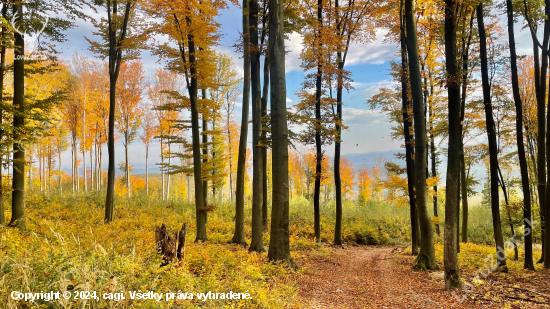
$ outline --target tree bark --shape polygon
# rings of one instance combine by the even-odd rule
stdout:
[[[105,223],[109,223],[113,221],[114,203],[115,169],[114,125],[116,109],[116,83],[119,76],[122,60],[122,51],[120,43],[125,40],[132,4],[131,0],[126,2],[123,25],[122,26],[120,36],[117,36],[117,32],[115,28],[115,22],[111,19],[117,16],[117,0],[112,1],[106,1],[108,14],[109,56],[109,80],[110,84],[109,103],[109,116],[108,125],[109,129],[108,136],[108,150],[109,158],[107,182],[107,188],[105,208]]]
[[[408,93],[409,89],[409,84],[407,52],[403,15],[402,9],[403,5],[401,2],[400,17],[401,36],[400,34],[401,47],[402,73],[401,80],[401,86],[403,117],[403,122],[405,145],[407,180],[410,212],[411,228],[411,251],[412,255],[418,255],[419,239],[419,232],[414,183],[414,154],[412,128],[412,115],[409,115],[409,110],[412,110],[412,103],[409,99]]]
[[[146,194],[148,197],[149,190],[148,173],[148,167],[149,149],[149,145],[147,142],[146,149]]]
[[[26,121],[25,116],[26,112],[25,99],[25,63],[24,59],[25,55],[25,44],[23,35],[17,32],[14,33],[15,41],[13,77],[13,103],[15,110],[13,117],[13,137],[15,142],[13,145],[13,159],[12,198],[12,217],[9,226],[18,228],[23,231],[26,228],[25,215],[25,146],[20,143]],[[21,3],[12,3],[14,16],[18,23],[22,23],[23,7]]]
[[[519,86],[517,67],[516,45],[515,40],[514,25],[513,6],[511,0],[506,0],[508,29],[512,83],[512,89],[514,101],[516,109],[516,133],[518,152],[518,157],[520,168],[521,182],[523,195],[524,227],[524,243],[525,249],[524,268],[534,270],[531,227],[529,222],[532,222],[531,211],[531,200],[529,184],[529,178],[524,144],[523,131],[523,109]]]
[[[245,196],[245,192],[244,188],[245,184],[246,162],[246,147],[248,135],[248,129],[250,97],[250,80],[251,76],[250,69],[250,61],[251,61],[249,45],[250,41],[249,20],[249,0],[243,0],[243,55],[244,69],[242,113],[241,128],[238,153],[238,159],[237,166],[235,202],[236,207],[235,212],[235,228],[234,235],[231,242],[237,244],[246,245],[244,230],[244,218]]]
[[[507,272],[506,263],[506,257],[504,251],[504,244],[501,226],[499,207],[498,170],[497,145],[495,127],[493,116],[489,79],[486,40],[486,36],[483,12],[483,5],[481,2],[477,7],[477,18],[480,41],[480,53],[483,93],[484,105],[486,117],[486,123],[489,146],[490,168],[490,178],[491,206],[493,221],[493,226],[495,238],[497,253],[498,266],[503,266],[503,270]]]
[[[4,115],[3,104],[4,96],[3,98],[4,82],[5,69],[6,57],[6,47],[4,43],[5,37],[8,28],[4,25],[1,29],[1,38],[0,42],[1,46],[0,51],[0,111],[0,127],[3,125],[3,117]],[[4,139],[4,130],[0,129],[0,195],[0,225],[5,225],[6,223],[4,205],[3,175],[2,170],[3,162],[4,148],[2,144]],[[8,7],[5,3],[2,9],[2,17],[6,19]]]
[[[405,17],[407,33],[407,46],[408,54],[411,90],[413,103],[415,141],[415,185],[416,199],[420,231],[420,252],[415,263],[415,268],[424,269],[438,269],[436,262],[432,228],[432,223],[429,216],[427,207],[426,162],[427,153],[426,144],[426,125],[423,102],[422,84],[418,52],[417,34],[416,29],[414,0],[405,0]]]
[[[545,1],[545,17],[543,36],[542,61],[540,87],[541,98],[545,101],[547,100],[547,91],[550,87],[546,85],[548,68],[550,52],[549,53],[550,26],[550,22],[548,18],[550,14],[550,1]],[[542,251],[543,251],[544,265],[544,269],[550,269],[550,236],[550,226],[547,221],[547,217],[550,212],[550,186],[548,185],[550,182],[550,173],[547,173],[546,185],[545,189],[546,195],[545,200],[545,204],[541,204],[541,209],[545,207],[545,218],[542,222],[542,227],[544,230],[543,246]],[[546,168],[550,170],[550,146],[548,143],[548,137],[546,137]],[[546,104],[548,109],[546,116],[546,133],[550,128],[550,106]],[[544,132],[543,130],[538,132]]]
[[[197,229],[195,242],[207,241],[206,224],[207,216],[203,191],[202,172],[201,151],[199,125],[198,104],[198,91],[197,68],[195,53],[195,43],[193,34],[188,34],[187,38],[189,51],[190,73],[190,83],[188,88],[191,106],[192,139],[195,188],[196,222],[196,229]],[[186,19],[188,27],[191,27],[191,21],[188,16]]]
[[[444,250],[445,284],[446,291],[461,286],[460,273],[458,265],[458,258],[457,254],[458,240],[455,234],[458,230],[459,202],[456,198],[459,191],[460,163],[461,134],[460,119],[461,106],[460,98],[459,75],[456,60],[456,16],[457,4],[455,0],[446,0],[445,13],[445,51],[447,78],[448,100],[449,139],[448,152],[448,160],[446,182]]]
[[[436,148],[435,147],[434,121],[433,120],[434,116],[433,105],[433,99],[429,98],[428,101],[429,128],[430,136],[430,151],[431,169],[432,177],[436,177],[437,175]],[[438,200],[437,195],[438,189],[437,182],[433,187],[434,193],[433,197],[433,201],[434,217],[439,219],[438,212]],[[429,76],[430,84],[430,93],[432,97],[434,94],[434,89],[433,80],[430,72]],[[440,235],[440,224],[436,222],[435,227],[437,235]]]
[[[464,138],[465,134],[464,129],[464,125],[466,101],[469,71],[469,53],[473,31],[473,26],[475,11],[472,11],[469,24],[469,34],[467,40],[463,37],[462,44],[463,49],[462,52],[462,60],[461,97],[460,128],[461,133],[460,138],[461,147],[460,148],[460,165],[461,163],[460,183],[462,187],[462,206],[463,210],[462,219],[462,241],[467,243],[468,223],[468,212],[469,208],[468,204],[467,185],[467,181],[464,150]],[[457,246],[461,246],[459,242]]]
[[[338,49],[336,58],[337,64],[337,106],[336,125],[335,148],[334,165],[335,201],[336,215],[335,220],[334,245],[342,245],[342,188],[340,170],[341,148],[341,135],[342,129],[340,125],[342,121],[343,77],[343,73],[344,63],[342,57],[342,53],[340,49]],[[337,35],[342,36],[340,17],[338,14],[336,22],[337,29]],[[339,1],[335,0],[335,7],[338,13]]]
[[[252,129],[253,149],[253,154],[252,211],[252,237],[249,251],[253,251],[260,252],[264,250],[263,245],[263,224],[262,220],[263,200],[263,160],[264,162],[262,147],[262,121],[260,67],[260,52],[258,42],[258,22],[259,6],[257,0],[249,0],[250,10],[250,15],[249,19],[250,25],[249,31],[250,35],[250,41],[252,49],[251,54],[251,79],[252,101],[252,111],[253,125]]]
[[[320,192],[322,168],[322,155],[323,157],[321,138],[321,106],[322,68],[321,59],[322,55],[321,51],[322,45],[321,41],[322,32],[321,34],[323,7],[323,0],[318,0],[317,5],[317,27],[319,27],[316,40],[318,41],[317,46],[319,50],[317,56],[316,54],[318,64],[317,67],[316,81],[315,98],[315,120],[314,124],[315,128],[316,164],[314,188],[314,233],[316,242],[320,242],[320,234],[321,230],[320,223]]]
[[[264,127],[262,130],[262,140],[265,146],[262,148],[263,162],[263,166],[262,170],[263,174],[262,181],[263,179],[263,188],[262,219],[264,229],[267,229],[268,225],[268,186],[267,163],[267,147],[266,130]],[[262,98],[261,106],[262,112],[262,119],[267,117],[267,104],[269,92],[269,60],[267,55],[264,59],[264,80]],[[262,121],[262,125],[264,124],[263,120]]]
[[[129,166],[129,162],[128,143],[129,143],[128,139],[129,139],[128,135],[128,131],[127,130],[124,134],[124,138],[125,142],[124,141],[125,153],[125,174],[126,182],[127,194],[129,198],[131,196],[130,177]]]
[[[271,86],[270,97],[272,116],[272,149],[273,156],[272,163],[273,179],[278,180],[273,182],[272,201],[272,215],[268,259],[272,261],[284,261],[291,262],[289,238],[289,185],[288,162],[288,137],[286,99],[285,60],[284,27],[283,9],[284,5],[284,0],[270,0],[269,5],[269,53]]]

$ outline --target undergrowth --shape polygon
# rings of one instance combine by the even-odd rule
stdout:
[[[194,205],[182,202],[163,202],[155,198],[137,194],[131,198],[116,196],[115,219],[111,224],[103,224],[104,196],[100,193],[48,196],[36,193],[27,194],[26,205],[27,231],[21,232],[15,229],[0,227],[0,307],[11,308],[41,307],[46,308],[279,308],[291,306],[296,294],[296,285],[290,278],[293,270],[285,265],[277,265],[267,262],[267,253],[250,253],[242,246],[228,244],[234,229],[234,206],[229,203],[217,204],[215,211],[209,212],[207,225],[209,241],[203,244],[193,244],[195,236]],[[406,210],[394,209],[401,215],[388,214],[388,205],[372,202],[363,206],[347,201],[344,205],[343,237],[346,244],[393,244],[406,240],[408,233]],[[307,256],[328,254],[331,248],[314,242],[312,208],[306,199],[294,199],[291,203],[291,248],[294,261]],[[171,230],[176,230],[184,222],[189,223],[184,263],[160,268],[161,258],[155,249],[154,227],[163,223]],[[156,302],[130,299],[127,292],[140,290],[162,293],[175,292],[201,293],[210,291],[220,293],[250,293],[251,300],[208,300],[203,302],[197,298]],[[96,291],[100,300],[86,300],[78,299],[28,302],[10,299],[12,290],[27,293],[58,291]],[[332,243],[334,230],[334,205],[326,204],[322,206],[322,243]],[[103,299],[103,293],[114,293],[124,291],[126,299],[116,301]],[[245,233],[250,240],[251,209],[249,204],[245,210]],[[265,245],[269,245],[269,234],[267,230],[264,236]]]

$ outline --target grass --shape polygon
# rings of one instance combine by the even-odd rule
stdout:
[[[197,299],[155,302],[153,308],[196,308],[281,308],[293,303],[297,288],[289,277],[291,269],[285,266],[268,263],[266,253],[249,253],[246,247],[226,244],[232,237],[234,225],[234,212],[232,203],[220,204],[208,217],[208,230],[209,242],[202,244],[192,244],[195,236],[194,205],[178,202],[164,202],[138,194],[130,198],[116,196],[115,219],[111,224],[103,224],[103,194],[97,193],[58,196],[33,193],[27,195],[26,206],[27,232],[0,227],[0,308],[26,308],[29,302],[11,300],[10,291],[19,291],[23,293],[57,291],[96,291],[100,299],[96,301],[78,299],[35,302],[45,308],[81,308],[85,306],[92,308],[148,308],[152,302],[130,300],[128,291],[179,292],[249,293],[252,300],[209,300],[205,302]],[[346,243],[391,244],[405,241],[408,233],[406,211],[395,209],[399,216],[387,214],[388,205],[372,202],[362,207],[352,202],[345,202],[344,209],[343,237]],[[312,208],[307,200],[300,198],[291,201],[291,249],[294,260],[305,256],[328,254],[330,249],[313,241],[313,226]],[[189,224],[185,262],[179,266],[160,267],[161,261],[154,244],[154,227],[163,223],[172,231],[180,227],[183,221]],[[334,230],[334,205],[322,205],[322,240],[331,244]],[[102,294],[126,291],[126,299],[117,302],[103,299]],[[250,205],[245,210],[245,233],[250,240]],[[269,244],[269,233],[264,233],[265,244]]]
[[[100,300],[73,299],[36,302],[40,308],[279,308],[291,306],[295,301],[297,286],[291,278],[294,270],[284,265],[268,263],[266,253],[249,253],[247,248],[227,243],[233,236],[234,220],[234,206],[229,203],[218,203],[215,211],[209,213],[207,228],[209,240],[206,244],[192,244],[195,236],[194,205],[181,202],[162,202],[157,198],[136,194],[131,198],[116,196],[115,221],[104,225],[103,193],[94,193],[58,196],[29,193],[26,201],[27,232],[0,227],[0,308],[25,308],[31,306],[28,302],[11,300],[10,291],[30,292],[67,291],[96,291]],[[345,201],[343,207],[343,236],[345,244],[402,245],[410,242],[409,209],[374,201],[361,205],[353,201]],[[315,255],[330,254],[330,247],[315,243],[313,237],[313,209],[311,201],[296,196],[290,203],[290,240],[292,255],[295,261]],[[154,248],[154,227],[163,223],[171,230],[179,228],[183,222],[189,223],[185,261],[180,265],[160,267],[161,258]],[[233,300],[211,299],[204,302],[196,298],[156,302],[130,299],[128,291],[156,292],[223,293],[249,293],[252,300]],[[491,224],[486,209],[472,207],[470,213],[470,240],[490,244]],[[467,267],[481,267],[487,255],[495,252],[493,247],[481,244],[463,244],[459,262]],[[333,240],[335,216],[333,203],[321,204],[322,242],[331,244]],[[126,291],[126,300],[116,301],[102,299],[103,293],[112,293]],[[250,240],[251,210],[249,204],[245,209],[245,234]],[[438,262],[442,260],[442,245],[436,244]],[[520,268],[520,262],[509,262],[509,268]],[[264,243],[269,245],[269,232],[264,233]]]

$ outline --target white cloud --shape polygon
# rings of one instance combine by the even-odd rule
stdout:
[[[287,103],[292,103],[293,101],[293,100],[287,97],[286,100]]]
[[[369,64],[381,64],[394,58],[397,51],[398,50],[396,45],[384,42],[384,37],[388,31],[385,30],[376,30],[376,39],[372,42],[364,44],[351,44],[346,61],[346,65],[350,65],[350,66],[368,63]]]
[[[289,34],[289,39],[284,42],[287,48],[288,53],[286,54],[285,63],[285,67],[286,73],[293,71],[297,71],[302,70],[300,66],[301,63],[300,54],[303,48],[303,38],[301,34],[296,32],[292,32],[294,33]]]

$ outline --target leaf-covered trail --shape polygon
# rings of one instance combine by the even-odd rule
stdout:
[[[468,298],[462,302],[453,296],[452,292],[444,291],[443,279],[435,277],[433,272],[413,272],[410,267],[414,258],[401,253],[402,248],[359,246],[333,249],[330,255],[322,257],[312,257],[301,260],[299,264],[303,269],[297,279],[299,288],[297,301],[300,308],[548,308],[544,305],[537,305],[537,303],[498,298],[503,301],[492,302],[493,296],[486,294],[491,299],[484,299],[482,294],[481,297]],[[461,297],[464,292],[457,292],[457,297]],[[480,296],[473,292],[472,296]],[[477,292],[485,291],[481,288]]]

